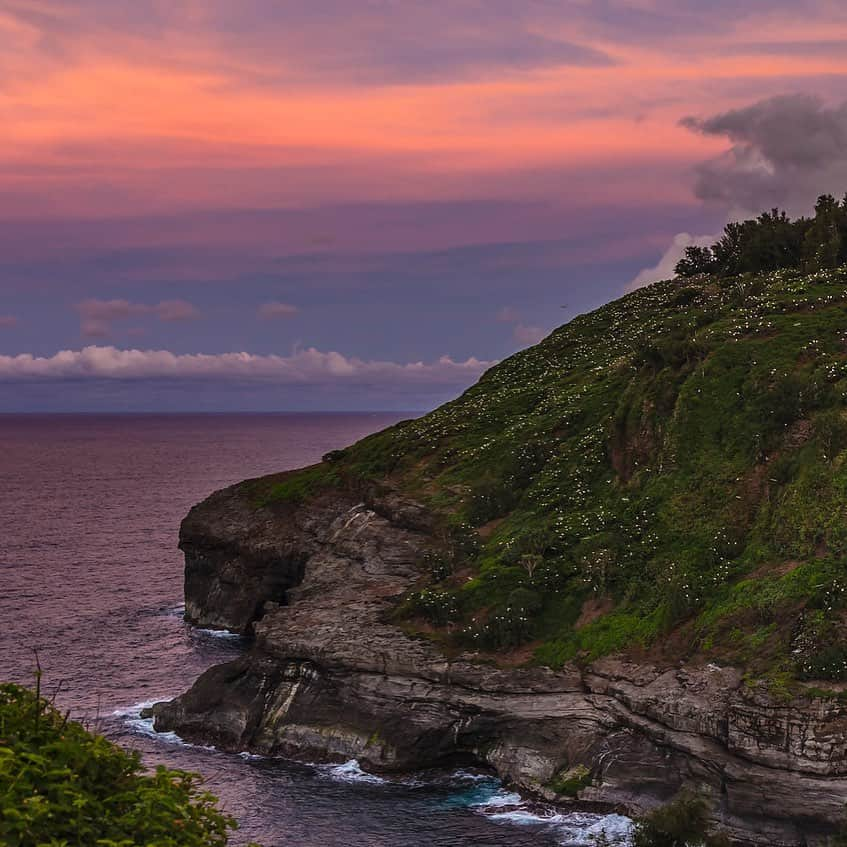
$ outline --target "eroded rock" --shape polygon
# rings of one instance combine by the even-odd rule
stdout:
[[[193,509],[182,525],[180,544],[186,556],[186,608],[192,621],[256,634],[252,651],[236,661],[210,669],[182,696],[153,708],[157,728],[226,748],[315,760],[359,759],[363,767],[388,772],[470,761],[492,766],[505,781],[551,800],[594,808],[638,812],[670,799],[683,785],[707,792],[714,799],[716,820],[741,844],[797,846],[822,843],[843,819],[847,788],[847,711],[840,704],[815,700],[783,703],[745,685],[738,670],[713,666],[665,669],[605,659],[585,670],[502,669],[475,662],[470,655],[449,661],[428,642],[410,637],[384,620],[388,608],[418,577],[419,552],[431,543],[425,509],[390,493],[376,501],[360,502],[351,494],[332,491],[299,508],[257,508],[240,486],[216,494]],[[590,773],[574,797],[557,795],[550,784],[559,773]]]

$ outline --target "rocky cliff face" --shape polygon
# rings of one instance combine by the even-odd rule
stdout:
[[[605,659],[586,669],[496,668],[469,654],[448,660],[428,642],[412,638],[385,619],[396,598],[417,579],[419,552],[431,543],[428,515],[421,507],[393,495],[359,501],[350,494],[332,490],[300,506],[257,507],[244,484],[218,493],[193,509],[182,525],[180,544],[186,556],[186,609],[193,622],[255,633],[255,645],[245,657],[209,670],[181,697],[154,707],[157,728],[227,748],[317,760],[357,758],[365,768],[388,771],[472,761],[491,766],[508,782],[556,802],[636,812],[670,799],[684,784],[710,793],[718,820],[739,844],[790,845],[822,844],[842,819],[847,791],[847,709],[832,700],[779,701],[744,683],[738,670],[714,666],[658,668]]]

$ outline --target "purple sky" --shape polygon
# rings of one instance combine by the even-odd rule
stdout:
[[[813,0],[699,3],[675,0],[525,0],[381,0],[355,5],[344,0],[210,1],[0,0],[0,361],[0,410],[201,410],[426,409],[457,394],[486,368],[575,315],[667,274],[686,243],[717,234],[727,220],[777,203],[796,213],[810,209],[818,193],[847,191],[847,11],[841,3]]]

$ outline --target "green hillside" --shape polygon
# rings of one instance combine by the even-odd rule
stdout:
[[[405,422],[328,456],[323,464],[293,475],[264,494],[269,501],[303,500],[329,485],[383,482],[426,502],[439,516],[440,528],[432,550],[422,557],[421,589],[408,596],[396,616],[406,627],[443,642],[446,649],[474,646],[505,661],[533,660],[556,666],[570,660],[586,661],[617,651],[663,659],[698,658],[736,663],[778,679],[847,679],[847,632],[844,608],[847,550],[847,267],[808,273],[793,269],[731,277],[703,276],[655,284],[571,321],[537,345],[497,365],[460,398],[417,420]]]

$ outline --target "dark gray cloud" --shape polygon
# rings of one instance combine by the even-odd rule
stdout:
[[[705,202],[723,204],[733,213],[755,213],[773,206],[780,206],[795,214],[808,212],[820,193],[842,194],[847,190],[847,103],[832,106],[812,95],[796,94],[772,98],[704,119],[691,117],[683,119],[683,125],[694,131],[711,136],[724,137],[732,144],[724,154],[698,166],[695,188],[697,196]]]

